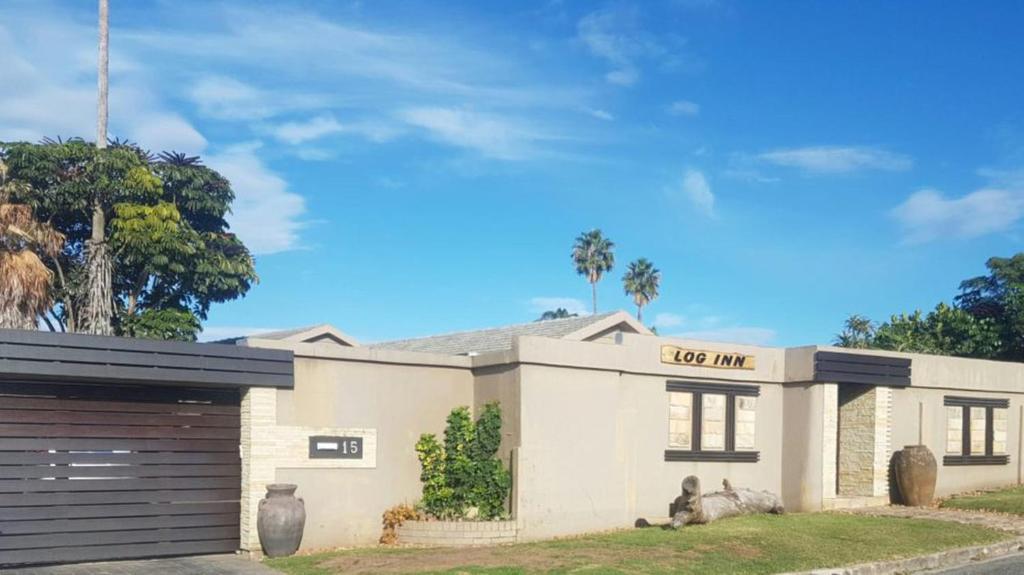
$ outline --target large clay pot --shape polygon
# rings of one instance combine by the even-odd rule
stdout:
[[[297,550],[302,540],[306,515],[303,499],[294,497],[297,486],[293,484],[272,484],[267,486],[267,495],[259,504],[257,527],[260,542],[265,555],[269,557],[279,557],[293,555]]]
[[[909,445],[894,455],[894,473],[903,505],[912,506],[929,506],[933,501],[937,476],[937,463],[931,451],[925,445]]]

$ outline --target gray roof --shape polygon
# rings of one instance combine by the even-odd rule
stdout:
[[[261,339],[284,340],[293,335],[299,333],[312,329],[319,326],[306,326],[297,328],[266,332],[258,332],[254,334],[246,336],[240,336],[225,338],[213,341],[212,343],[216,343],[237,344],[244,341],[250,337],[257,337]]]
[[[308,334],[309,339],[302,340],[308,342],[313,342],[329,340],[345,345],[358,345],[355,340],[328,324],[317,324],[297,328],[264,332],[259,332],[246,336],[235,337],[218,340],[214,343],[221,343],[240,344],[249,339],[276,340],[285,341],[299,335]]]
[[[463,355],[471,353],[481,353],[511,349],[513,340],[518,336],[538,336],[556,338],[562,338],[618,313],[611,312],[602,314],[533,322],[529,323],[410,339],[398,340],[375,343],[368,346],[374,348],[456,355]]]
[[[259,339],[280,340],[285,340],[294,335],[319,328],[326,327],[328,324],[315,324],[317,325],[312,325],[289,329],[266,332],[258,332],[251,337],[258,337]]]

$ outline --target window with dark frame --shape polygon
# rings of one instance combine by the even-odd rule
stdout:
[[[947,466],[982,465],[1005,465],[1009,463],[1007,451],[1008,400],[957,396],[944,396],[944,404],[946,411],[946,452],[942,463]]]
[[[759,462],[759,454],[755,446],[756,400],[760,393],[760,386],[746,385],[701,383],[669,380],[666,384],[666,390],[669,394],[669,446],[665,453],[665,461],[696,461]]]

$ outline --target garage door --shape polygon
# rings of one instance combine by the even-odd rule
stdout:
[[[52,563],[226,552],[238,550],[240,509],[239,402],[237,390],[19,383],[0,383],[0,565]]]

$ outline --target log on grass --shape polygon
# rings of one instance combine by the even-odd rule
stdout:
[[[682,494],[674,501],[675,512],[670,525],[675,529],[688,524],[702,524],[728,517],[760,513],[783,514],[784,510],[781,500],[777,495],[767,491],[758,491],[744,488],[734,489],[727,479],[723,480],[724,490],[701,495],[699,479],[695,476],[687,476],[682,483]]]

